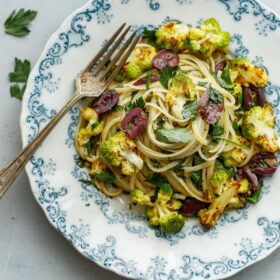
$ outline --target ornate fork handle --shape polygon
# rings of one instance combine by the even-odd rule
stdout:
[[[68,111],[81,97],[81,96],[74,94],[72,98],[68,102],[50,122],[40,131],[38,135],[34,137],[32,141],[17,155],[13,161],[0,171],[0,200],[2,197],[21,171],[27,162],[31,157],[43,141],[60,120]]]

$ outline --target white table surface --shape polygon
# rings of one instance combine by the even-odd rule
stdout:
[[[82,256],[72,248],[64,238],[60,236],[47,221],[42,211],[34,200],[26,174],[22,172],[8,192],[0,202],[0,280],[38,280],[58,280],[71,279],[88,280],[102,279],[122,280],[123,278],[101,268]],[[4,167],[21,149],[19,122],[21,107],[21,101],[10,98],[9,91],[8,73],[13,70],[14,58],[29,59],[32,65],[36,62],[45,44],[50,36],[70,13],[88,1],[86,0],[0,0],[1,7],[0,12],[0,83],[1,87],[0,116],[0,168]],[[280,248],[263,261],[251,266],[229,279],[232,280],[261,280],[265,279],[276,280],[280,279]],[[37,17],[31,27],[32,32],[24,38],[17,38],[4,34],[3,23],[11,11],[22,7],[39,11]],[[280,0],[262,0],[266,5],[280,14]]]

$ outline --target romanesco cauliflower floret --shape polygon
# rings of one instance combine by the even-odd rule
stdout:
[[[135,166],[139,169],[143,169],[143,160],[133,151],[136,147],[135,143],[132,139],[128,138],[126,134],[122,130],[104,142],[101,146],[100,151],[103,156],[111,165],[116,166],[122,166],[122,174],[128,175],[132,174],[131,173],[131,165]],[[130,173],[126,174],[125,173]]]
[[[184,225],[185,220],[184,220],[183,216],[176,211],[170,211],[166,206],[168,205],[155,205],[155,206],[147,208],[146,213],[147,217],[149,218],[149,222],[151,226],[160,226],[160,230],[171,233],[180,231]]]
[[[133,189],[130,193],[130,198],[132,202],[140,205],[145,205],[151,202],[149,195],[145,194],[142,190],[137,189]]]
[[[98,122],[98,115],[94,108],[86,107],[85,109],[81,110],[80,114],[84,119],[88,121],[88,123],[86,127],[85,128],[81,128],[78,134],[78,142],[80,146],[85,145],[90,139],[93,136],[99,135],[102,131],[104,122],[99,120]]]
[[[156,43],[161,49],[172,50],[177,52],[185,49],[185,40],[187,39],[188,33],[188,27],[183,23],[176,23],[174,21],[167,23],[158,29],[155,34],[156,38]]]
[[[240,163],[244,161],[246,157],[246,153],[245,153],[244,149],[236,145],[234,145],[233,149],[230,151],[222,153],[222,156],[224,160],[224,165],[228,167],[231,167],[236,166]],[[245,138],[241,136],[237,135],[236,138],[236,142],[243,145],[248,146],[250,145],[250,142]]]
[[[210,18],[204,22],[199,28],[191,28],[189,31],[189,35],[188,40],[189,50],[194,53],[200,53],[205,57],[210,57],[215,50],[220,50],[226,53],[230,40],[230,35],[228,32],[222,31],[220,26],[218,22],[214,18]]]
[[[239,189],[241,185],[241,182],[237,181],[233,181],[233,182],[229,184],[229,185],[219,197],[215,198],[213,202],[211,204],[208,209],[203,209],[198,212],[198,215],[201,223],[204,227],[209,228],[209,229],[213,227],[218,219],[219,216],[223,211],[230,201],[234,196],[238,195]]]
[[[194,100],[195,94],[195,86],[191,78],[190,78],[182,73],[178,73],[174,78],[172,78],[168,91],[168,93],[166,96],[166,101],[171,105],[173,105],[175,101],[176,103],[177,98],[182,96],[186,98],[186,100]]]
[[[238,57],[230,61],[231,77],[232,82],[238,83],[246,87],[248,87],[250,83],[251,83],[257,87],[263,87],[267,84],[268,80],[268,78],[267,74],[265,70],[251,63],[249,59],[246,59]]]
[[[166,204],[171,198],[173,194],[173,189],[170,187],[168,191],[162,190],[164,189],[159,189],[157,196],[157,198],[160,204]]]
[[[251,140],[262,147],[266,150],[270,152],[275,152],[280,148],[280,143],[277,135],[273,128],[275,121],[273,114],[273,109],[270,103],[265,103],[264,107],[256,106],[252,108],[244,114],[242,121],[242,135],[247,138]]]
[[[210,182],[214,188],[214,193],[220,195],[223,191],[223,187],[226,182],[227,181],[229,176],[228,175],[225,171],[220,169],[221,170],[215,170],[213,174]]]
[[[98,174],[104,172],[106,168],[106,166],[102,159],[100,158],[97,159],[93,162],[92,162],[90,171],[89,172],[90,175],[93,176],[96,174]]]
[[[230,200],[227,206],[228,208],[235,209],[244,208],[246,205],[246,199],[242,197],[241,198],[238,194],[242,193],[246,193],[248,191],[249,187],[249,183],[247,179],[242,179],[239,181],[241,184],[239,188],[238,192],[239,193],[230,199]]]
[[[117,81],[121,81],[125,79],[126,78],[132,79],[136,79],[138,77],[144,72],[152,68],[152,60],[155,55],[156,55],[156,51],[155,47],[151,46],[143,45],[136,45],[136,46],[133,51],[128,60],[120,71],[116,78]]]

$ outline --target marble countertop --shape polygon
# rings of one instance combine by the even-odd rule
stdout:
[[[0,280],[28,280],[32,279],[49,280],[80,279],[78,280],[99,279],[123,280],[123,278],[105,270],[83,257],[73,249],[63,237],[59,235],[47,221],[43,213],[35,201],[31,192],[26,174],[22,172],[8,192],[0,202]],[[0,167],[4,167],[21,149],[19,121],[21,106],[21,101],[9,97],[9,90],[8,73],[13,70],[13,58],[30,59],[32,66],[36,62],[45,44],[50,36],[70,13],[84,4],[88,0],[0,0],[1,5],[0,14],[0,51],[1,55],[0,68],[1,99],[0,106],[1,117],[0,126],[0,156],[1,160]],[[36,21],[31,27],[32,31],[28,36],[19,39],[12,36],[5,35],[3,29],[3,23],[11,11],[22,7],[37,10],[38,14]],[[279,279],[280,265],[280,248],[264,260],[251,266],[229,279],[234,280],[258,280],[267,279],[274,280]],[[266,5],[280,14],[280,0],[262,0]]]

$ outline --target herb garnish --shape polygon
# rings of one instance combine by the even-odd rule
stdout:
[[[210,69],[210,74],[213,76],[220,86],[228,90],[232,90],[234,86],[231,84],[225,81],[222,77],[218,77],[212,69]],[[225,75],[226,77],[226,74]]]
[[[125,108],[125,113],[127,113],[133,109],[134,108],[138,107],[144,110],[142,111],[145,111],[146,110],[145,105],[145,103],[143,97],[139,97],[135,102],[131,102],[126,105]]]
[[[249,202],[256,203],[259,201],[260,196],[263,185],[263,180],[260,180],[259,183],[258,189],[256,190],[252,196],[246,197],[245,197]]]
[[[105,168],[107,169],[103,172],[101,173],[96,173],[95,175],[97,179],[103,182],[110,184],[115,180],[115,177],[111,170],[109,168]]]
[[[169,192],[172,188],[166,177],[165,177],[158,173],[154,173],[154,174],[148,177],[147,177],[145,181],[149,182],[155,185],[160,189],[165,192]]]
[[[192,120],[193,122],[196,118],[198,104],[197,100],[197,96],[193,101],[188,102],[184,105],[184,109],[182,113],[183,118],[187,120]]]
[[[113,108],[113,112],[119,112],[121,109],[122,108],[121,105],[117,105]]]
[[[10,88],[10,93],[12,97],[15,97],[19,99],[22,99],[24,92],[26,88],[26,84],[31,68],[30,62],[27,60],[21,61],[20,59],[16,58],[15,57],[15,61],[14,72],[9,72],[9,81],[12,82],[16,82],[16,84],[12,85]],[[25,83],[21,89],[18,83]]]
[[[176,75],[176,73],[179,68],[178,66],[171,68],[170,66],[166,65],[163,70],[159,70],[160,76],[159,80],[162,85],[167,89],[168,87],[168,81]]]
[[[163,129],[160,129],[160,128],[155,131],[157,136],[158,140],[165,142],[180,143],[186,143],[194,139],[194,138],[191,132],[188,131],[184,128]]]
[[[100,126],[101,121],[102,120],[99,120],[97,121],[91,125],[91,129],[94,130],[99,124]]]
[[[16,36],[23,36],[27,35],[30,31],[27,26],[36,16],[37,15],[37,11],[27,10],[26,12],[24,9],[20,9],[16,14],[16,10],[13,11],[6,20],[4,24],[5,28],[5,32],[8,34]]]

